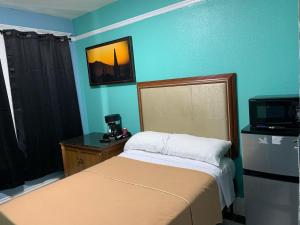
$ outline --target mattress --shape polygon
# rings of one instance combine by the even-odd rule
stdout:
[[[231,159],[226,157],[221,160],[219,167],[211,164],[199,161],[183,158],[161,154],[135,150],[128,150],[120,154],[120,156],[142,161],[147,162],[177,167],[182,168],[190,169],[207,173],[215,178],[219,188],[220,202],[223,209],[225,205],[229,207],[233,203],[235,196],[233,180],[235,176],[235,167],[234,163]]]
[[[0,225],[7,225],[103,225],[184,225],[214,225],[222,222],[222,215],[216,180],[209,174],[193,170],[168,166],[145,162],[124,157],[113,157],[113,158],[67,178],[13,200],[0,206]]]

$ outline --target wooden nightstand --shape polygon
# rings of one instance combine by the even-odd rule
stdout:
[[[82,136],[63,141],[60,143],[62,152],[65,176],[69,176],[108,159],[121,153],[126,142],[128,138],[116,141],[113,141],[109,143],[101,143],[100,140],[104,133],[93,133],[91,134]]]

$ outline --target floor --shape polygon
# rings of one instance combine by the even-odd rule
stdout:
[[[56,172],[35,180],[31,181],[27,181],[24,185],[14,188],[2,190],[0,192],[0,204],[1,204],[10,200],[14,198],[29,192],[35,190],[39,188],[47,185],[56,181],[60,179],[64,176],[63,173],[64,172]]]

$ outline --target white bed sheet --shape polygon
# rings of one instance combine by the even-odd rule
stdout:
[[[230,158],[226,158],[222,159],[219,167],[211,164],[199,161],[161,154],[135,150],[127,150],[119,155],[128,158],[142,161],[152,163],[190,169],[207,173],[215,178],[219,188],[219,192],[222,209],[226,206],[230,206],[235,198],[233,179],[235,175],[235,167],[234,163]]]

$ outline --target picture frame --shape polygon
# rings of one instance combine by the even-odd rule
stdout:
[[[128,83],[135,82],[135,74],[134,59],[132,43],[132,36],[128,36],[122,38],[99,44],[92,46],[86,48],[86,57],[88,69],[89,78],[90,86],[108,85],[112,84],[121,83]]]

